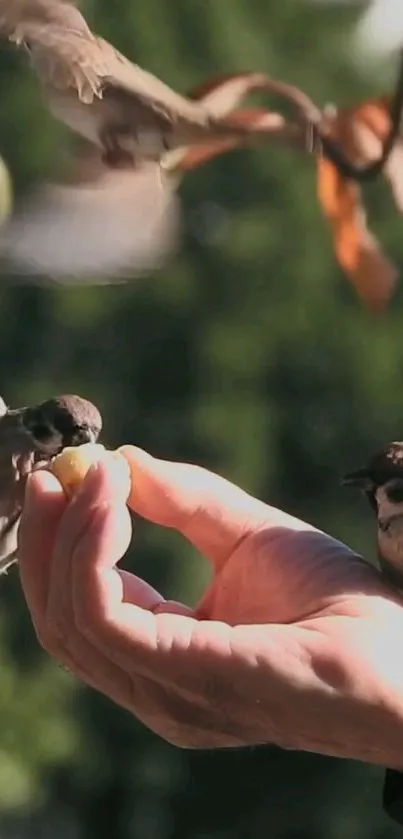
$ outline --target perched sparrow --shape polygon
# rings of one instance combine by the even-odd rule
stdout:
[[[378,555],[381,568],[387,580],[396,588],[403,590],[403,442],[392,442],[384,447],[372,457],[367,466],[343,476],[342,484],[349,486],[356,486],[364,491],[377,518],[377,533]],[[403,772],[395,769],[386,769],[383,791],[383,808],[390,817],[403,826]]]
[[[403,442],[392,442],[385,446],[371,458],[367,466],[356,471],[346,474],[342,480],[343,485],[358,487],[364,491],[377,519],[377,539],[379,562],[384,574],[394,586],[403,589]]]
[[[102,420],[98,409],[90,402],[75,395],[64,395],[50,399],[35,407],[26,407],[18,409],[8,409],[0,396],[0,573],[17,560],[17,535],[23,504],[26,479],[31,471],[45,465],[66,446],[76,446],[97,440],[102,428]]]

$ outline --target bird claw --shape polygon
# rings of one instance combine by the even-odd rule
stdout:
[[[135,165],[134,156],[128,152],[116,146],[117,147],[105,150],[102,155],[102,162],[109,168],[115,169],[126,168],[129,164],[131,168]]]
[[[128,136],[128,132],[121,130],[113,130],[107,129],[100,136],[103,149],[102,160],[104,164],[110,168],[116,169],[121,168],[133,167],[135,163],[134,154],[134,150],[123,147],[119,142],[119,136],[124,138]]]

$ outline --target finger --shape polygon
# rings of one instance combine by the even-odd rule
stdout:
[[[71,547],[66,545],[67,553],[63,552],[63,535],[66,525],[63,514],[67,519],[67,529],[71,528],[71,519],[75,517],[74,510],[77,505],[73,502],[67,507],[68,502],[57,480],[48,472],[38,472],[30,478],[21,532],[21,574],[24,591],[35,616],[35,627],[39,641],[46,650],[73,674],[91,686],[104,692],[114,700],[129,707],[131,699],[131,680],[123,671],[79,634],[74,624],[74,616],[71,604],[71,584],[68,598],[69,582],[66,574],[69,564]],[[91,477],[82,494],[81,503],[88,517],[88,500],[97,501],[91,494]],[[55,577],[61,586],[64,597],[56,597],[56,608],[50,596],[55,585]],[[57,621],[52,620],[53,609],[60,607]],[[62,539],[56,537],[58,530],[62,535]],[[124,592],[128,589],[126,584],[121,588]],[[60,576],[54,573],[55,564]],[[81,524],[85,525],[85,515]],[[112,481],[115,474],[112,469]]]
[[[171,613],[190,616],[195,616],[195,610],[179,601],[167,600],[155,589],[143,579],[133,574],[119,568],[118,573],[120,578],[122,595],[121,602],[138,606],[143,609],[151,611],[155,614],[164,613]]]
[[[105,462],[88,473],[81,490],[67,509],[61,522],[53,553],[53,559],[49,579],[48,601],[46,612],[47,630],[61,647],[68,648],[75,622],[75,616],[73,600],[74,576],[80,563],[88,564],[87,553],[94,557],[99,568],[105,570],[105,593],[112,607],[119,608],[121,604],[130,602],[147,610],[163,608],[164,598],[143,580],[114,568],[125,552],[131,538],[131,522],[122,492],[121,482],[112,463]],[[96,607],[96,589],[83,586],[82,594],[89,612]],[[86,547],[80,552],[77,547],[82,544]],[[77,560],[76,553],[85,554]]]
[[[89,655],[85,643],[80,645],[81,656],[80,660],[56,644],[54,638],[49,631],[46,621],[46,615],[51,567],[51,558],[57,531],[68,502],[59,483],[52,474],[43,469],[34,473],[28,478],[24,506],[19,533],[19,568],[21,581],[24,593],[38,639],[44,648],[72,673],[96,687],[94,680],[90,678],[88,664]],[[98,652],[94,651],[90,658],[92,664],[96,664],[95,672],[102,674],[107,685],[112,683],[108,669],[103,662],[97,661]],[[115,684],[120,685],[114,672]]]
[[[90,474],[77,501],[75,520],[68,525],[63,521],[55,547],[55,562],[60,560],[58,552],[71,551],[71,578],[67,581],[72,591],[73,617],[60,593],[54,593],[56,605],[49,605],[47,616],[47,630],[60,646],[68,650],[76,662],[82,659],[82,642],[74,636],[75,630],[109,660],[140,675],[154,666],[154,662],[167,653],[166,639],[159,644],[157,621],[163,617],[188,621],[192,611],[183,605],[165,601],[163,597],[143,580],[115,568],[120,552],[117,548],[117,535],[121,527],[121,508],[113,501],[106,466],[103,462],[97,471]],[[110,503],[91,504],[91,514],[88,518],[89,498],[104,499],[106,494]],[[65,585],[64,571],[59,578],[53,577],[53,584]],[[73,506],[66,511],[66,522]],[[160,615],[164,611],[171,614]]]
[[[144,518],[160,525],[177,529],[205,555],[212,561],[217,571],[221,568],[227,559],[244,538],[263,525],[283,526],[293,529],[312,529],[307,525],[261,502],[227,480],[199,466],[158,460],[142,450],[132,446],[124,446],[118,449],[127,460],[131,469],[132,489],[128,505]]]
[[[29,476],[26,488],[24,507],[19,530],[18,550],[20,579],[29,610],[35,624],[43,622],[46,609],[50,570],[50,560],[57,531],[68,502],[59,482],[51,473],[44,470],[40,470]]]
[[[20,567],[21,581],[38,639],[43,648],[74,675],[107,695],[114,701],[131,709],[134,695],[132,680],[113,659],[101,650],[78,631],[73,619],[69,622],[63,640],[54,632],[46,611],[47,607],[52,553],[62,518],[68,503],[59,483],[50,473],[43,471],[34,474],[28,481],[25,506],[20,529]],[[113,582],[115,595],[122,602],[136,602],[146,609],[165,609],[165,600],[150,585],[120,569]],[[97,490],[97,480],[90,476],[86,490],[83,494],[82,502],[86,507],[91,481]],[[186,607],[168,602],[166,606],[167,611],[190,612]],[[85,589],[84,596],[86,607],[93,602],[93,591]],[[98,487],[101,500],[105,493],[105,483],[98,479]],[[104,560],[110,562],[110,555]]]
[[[70,628],[69,634],[63,642],[55,637],[46,623],[37,633],[39,642],[46,652],[72,674],[91,687],[102,692],[121,705],[130,708],[133,693],[131,676],[115,661],[115,657],[106,655],[80,633],[73,624]]]
[[[50,573],[46,619],[52,634],[62,643],[68,637],[71,627],[74,623],[74,613],[72,599],[72,584],[73,566],[75,550],[84,533],[91,530],[91,523],[98,508],[105,506],[113,506],[117,514],[110,519],[114,522],[113,532],[104,531],[97,535],[97,543],[101,542],[100,551],[107,559],[108,566],[113,567],[122,558],[128,547],[131,537],[131,521],[125,502],[125,490],[120,473],[115,468],[115,464],[111,461],[105,463],[102,469],[98,469],[96,464],[90,469],[80,489],[68,507],[61,521],[54,549]],[[115,573],[116,582],[119,586],[119,576]]]

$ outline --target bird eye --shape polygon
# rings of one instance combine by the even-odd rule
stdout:
[[[387,489],[387,494],[388,500],[392,502],[397,503],[403,502],[403,485],[399,485],[397,486],[391,487]]]
[[[71,435],[69,435],[70,439],[70,445],[74,445],[76,446],[85,443],[89,442],[91,439],[91,434],[88,428],[84,426],[75,426],[72,430]]]
[[[36,440],[41,441],[45,441],[51,438],[53,435],[52,429],[44,423],[36,423],[30,427],[31,433]]]

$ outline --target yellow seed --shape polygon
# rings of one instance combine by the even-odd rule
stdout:
[[[68,498],[72,498],[79,489],[83,482],[87,473],[92,465],[104,459],[111,459],[113,464],[114,478],[117,492],[124,494],[126,500],[130,491],[130,477],[128,464],[119,452],[109,451],[102,444],[89,443],[76,447],[67,447],[58,455],[54,458],[50,465],[50,470],[60,482]]]

